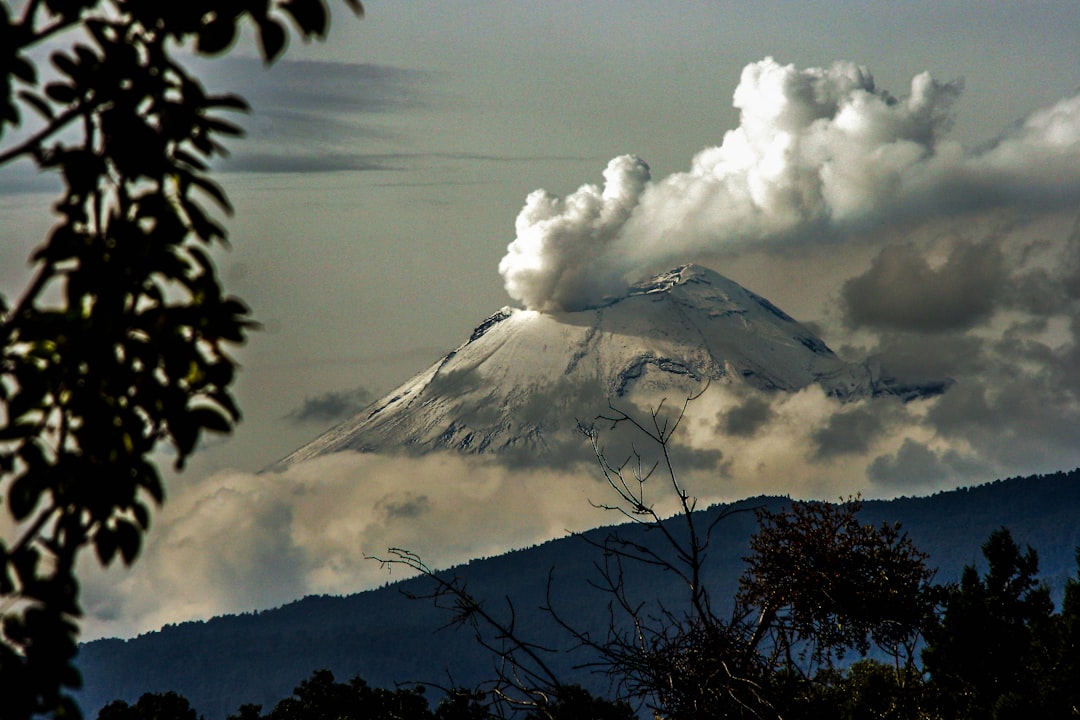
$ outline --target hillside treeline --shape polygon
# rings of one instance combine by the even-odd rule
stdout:
[[[274,610],[175,625],[131,640],[101,640],[82,646],[78,660],[85,681],[79,702],[89,718],[118,697],[133,706],[143,694],[175,691],[188,698],[197,712],[212,720],[221,720],[248,702],[270,710],[302,679],[323,667],[342,679],[360,676],[376,687],[393,688],[406,681],[429,681],[445,687],[478,687],[492,674],[492,652],[476,642],[471,627],[448,627],[448,612],[431,603],[409,601],[401,595],[424,595],[431,579],[415,578],[350,597],[310,597]],[[866,502],[859,513],[862,523],[880,526],[899,519],[911,544],[930,555],[924,560],[938,586],[960,587],[971,566],[981,578],[989,569],[980,547],[997,528],[1008,526],[1018,546],[1040,548],[1039,579],[1047,583],[1055,607],[1065,609],[1064,591],[1075,570],[1073,551],[1080,543],[1080,471],[1005,480],[928,497]],[[543,659],[560,681],[584,685],[593,695],[612,695],[612,677],[583,666],[597,659],[576,643],[541,605],[553,608],[574,628],[599,639],[608,636],[612,596],[597,585],[595,564],[606,552],[592,552],[613,533],[628,543],[650,544],[660,529],[630,523],[614,528],[604,528],[463,566],[442,577],[460,576],[492,613],[507,615],[506,601],[512,602],[515,631],[524,639],[542,642],[556,651]],[[783,498],[757,498],[693,512],[695,523],[711,531],[712,544],[700,558],[701,587],[708,591],[709,606],[718,619],[730,621],[758,523],[754,508],[778,514],[791,503]],[[645,603],[645,615],[683,614],[688,603],[685,585],[655,566],[629,563],[619,582],[628,600]],[[859,658],[858,650],[849,650],[836,670],[820,674],[814,692],[856,681],[858,677],[877,678],[874,665],[850,665]],[[667,527],[685,527],[685,517],[664,521]],[[869,656],[878,662],[889,660],[875,649]],[[814,677],[822,668],[804,671]]]
[[[432,575],[433,591],[425,596],[451,611],[451,621],[475,628],[477,642],[492,654],[492,681],[472,688],[435,689],[432,702],[424,685],[374,689],[359,677],[339,683],[328,669],[316,672],[268,709],[245,703],[228,720],[483,720],[512,717],[527,720],[628,720],[646,715],[671,720],[737,718],[1006,720],[1012,718],[1067,719],[1080,715],[1080,571],[1063,585],[1061,604],[1054,605],[1049,585],[1040,581],[1037,551],[1017,543],[1007,528],[994,531],[982,546],[983,563],[966,566],[958,583],[934,583],[925,556],[895,524],[870,525],[857,521],[858,501],[841,504],[799,503],[778,512],[762,510],[732,616],[688,613],[638,621],[631,637],[614,627],[604,638],[578,637],[596,652],[592,669],[607,673],[616,702],[547,675],[542,641],[520,637],[451,577]],[[183,695],[148,692],[133,704],[118,700],[101,709],[97,720],[198,720],[199,716]],[[622,600],[617,586],[607,588],[615,606]],[[560,618],[566,632],[574,633],[573,618]],[[655,635],[648,622],[663,628]]]

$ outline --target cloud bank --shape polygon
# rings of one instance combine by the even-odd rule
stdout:
[[[757,255],[770,262],[798,250],[800,261],[824,274],[832,293],[810,319],[841,356],[867,359],[876,372],[914,380],[951,378],[953,385],[940,397],[907,403],[888,397],[841,404],[813,386],[796,393],[759,393],[739,384],[715,384],[690,407],[671,452],[681,479],[702,504],[769,493],[828,500],[860,491],[869,498],[919,494],[1011,476],[1055,471],[1080,466],[1080,172],[1080,96],[1034,113],[987,146],[967,150],[946,138],[960,86],[919,75],[899,100],[877,88],[866,71],[848,63],[803,71],[767,60],[746,67],[735,98],[743,119],[719,146],[701,151],[688,171],[654,182],[643,160],[625,155],[609,163],[602,186],[585,186],[565,198],[535,191],[517,219],[517,237],[500,267],[511,295],[535,310],[580,308],[621,290],[627,278],[702,254],[732,259]],[[174,622],[279,605],[307,594],[356,592],[395,579],[366,557],[396,545],[417,551],[433,566],[442,567],[618,520],[589,504],[611,500],[586,447],[579,462],[568,452],[553,464],[449,455],[418,457],[341,453],[260,475],[232,471],[175,483],[134,570],[101,573],[86,563],[86,637],[133,634]],[[358,391],[310,398],[289,417],[296,422],[337,417],[366,398]],[[661,508],[674,509],[660,482],[652,484],[647,498]],[[784,307],[803,320],[807,308]]]
[[[412,458],[343,452],[293,466],[284,472],[256,474],[229,470],[192,482],[175,484],[163,510],[156,516],[143,553],[131,569],[116,567],[103,573],[94,562],[84,565],[84,639],[112,635],[132,635],[176,622],[277,606],[308,594],[342,594],[363,590],[396,579],[367,556],[384,554],[388,547],[406,547],[421,553],[433,567],[442,567],[528,545],[601,523],[604,516],[587,502],[599,487],[585,470],[576,468],[558,474],[549,470],[509,469],[473,458],[445,455]]]
[[[614,500],[586,446],[579,446],[577,461],[562,456],[553,464],[447,453],[416,457],[343,452],[306,461],[274,473],[221,472],[207,478],[176,483],[164,509],[155,519],[144,554],[130,571],[117,568],[103,574],[88,562],[85,579],[86,639],[106,635],[132,635],[170,623],[277,606],[308,594],[348,594],[398,579],[367,558],[395,545],[417,551],[432,567],[445,567],[624,519],[593,507]],[[1080,464],[1080,297],[1074,297],[1039,329],[1018,309],[1027,279],[1021,274],[1000,293],[1014,300],[998,300],[1016,320],[995,333],[984,320],[970,331],[947,334],[896,329],[891,311],[859,321],[884,326],[873,347],[896,368],[931,369],[956,381],[943,396],[906,403],[894,397],[841,403],[813,385],[795,393],[762,393],[742,384],[715,384],[691,404],[670,452],[681,481],[701,506],[763,494],[832,499],[859,492],[868,497],[913,495],[1006,477],[1067,469]],[[667,515],[675,511],[675,500],[660,474],[646,486],[646,500]],[[600,441],[616,464],[626,459],[631,438],[618,437],[602,422]],[[656,447],[639,436],[634,442],[646,468],[659,458]],[[1065,270],[1041,278],[1057,293],[1077,278]],[[650,407],[626,408],[645,421]]]
[[[540,189],[530,194],[516,221],[517,236],[499,265],[509,295],[531,309],[545,311],[573,310],[594,305],[643,274],[703,253],[731,253],[759,247],[842,239],[845,235],[878,225],[998,207],[1061,207],[1080,198],[1080,94],[1037,112],[987,146],[970,150],[947,138],[954,106],[963,89],[960,82],[940,82],[924,73],[913,78],[907,94],[899,98],[878,87],[867,69],[846,61],[824,68],[797,69],[768,58],[745,67],[733,97],[740,114],[740,126],[726,133],[721,144],[701,151],[693,158],[690,170],[654,182],[644,161],[631,154],[613,159],[604,170],[604,185],[585,185],[563,199]]]

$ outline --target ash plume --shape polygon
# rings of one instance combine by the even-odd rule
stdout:
[[[613,159],[605,169],[603,185],[586,184],[562,199],[541,189],[530,194],[516,221],[516,236],[499,266],[508,293],[529,309],[542,311],[577,310],[596,305],[649,272],[705,254],[725,254],[765,246],[839,240],[883,222],[912,223],[950,213],[978,211],[995,207],[1064,206],[1080,197],[1080,94],[1036,112],[991,143],[972,150],[947,137],[963,82],[939,82],[925,72],[914,77],[906,94],[898,97],[878,87],[868,69],[847,61],[825,68],[799,69],[768,58],[745,67],[732,99],[741,116],[739,126],[725,134],[721,145],[702,150],[693,158],[690,170],[653,181],[646,162],[630,154]]]

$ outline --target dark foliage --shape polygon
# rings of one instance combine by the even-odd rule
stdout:
[[[444,694],[433,711],[423,686],[401,687],[392,690],[372,687],[358,675],[346,683],[336,682],[332,673],[319,669],[295,688],[292,695],[277,702],[269,713],[263,714],[261,705],[243,704],[227,720],[493,720],[506,716],[492,714],[491,698],[477,693],[452,689]],[[625,703],[613,703],[594,696],[579,686],[569,686],[560,697],[516,715],[524,720],[636,720],[633,711]],[[97,720],[198,720],[186,698],[172,691],[164,693],[145,693],[134,706],[118,700],[106,705],[97,716]]]
[[[172,691],[164,693],[144,693],[133,706],[119,699],[102,708],[98,715],[98,720],[198,720],[198,716],[186,698]]]
[[[26,718],[37,712],[77,718],[80,712],[65,691],[81,684],[74,663],[80,606],[75,561],[79,549],[91,545],[100,564],[134,562],[150,522],[151,507],[164,501],[164,487],[149,454],[162,443],[170,445],[181,468],[204,432],[228,432],[241,416],[230,390],[236,368],[228,347],[242,342],[252,325],[246,305],[223,290],[207,250],[227,236],[215,213],[232,211],[224,191],[208,177],[209,160],[226,152],[220,141],[241,132],[219,113],[247,109],[238,95],[210,95],[174,54],[181,45],[206,55],[227,51],[245,21],[254,25],[263,57],[269,63],[284,51],[287,20],[303,39],[324,37],[329,20],[324,0],[148,2],[144,0],[29,0],[19,3],[0,2],[0,166],[24,160],[62,180],[63,192],[53,207],[59,219],[31,258],[33,273],[21,295],[11,303],[0,297],[0,492],[14,536],[0,540],[0,684],[3,718]],[[42,47],[55,48],[42,68]],[[358,0],[345,1],[359,12]]]
[[[346,683],[335,682],[332,672],[320,669],[294,689],[292,696],[279,701],[269,713],[263,715],[259,705],[244,705],[228,720],[485,720],[490,717],[485,706],[472,694],[454,691],[448,692],[433,712],[422,686],[390,690],[372,687],[360,677],[355,677]]]
[[[1076,579],[1068,581],[1061,613],[1055,613],[1048,586],[1038,581],[1038,556],[1030,546],[1022,552],[1007,529],[996,530],[982,547],[988,568],[982,577],[974,565],[966,567],[960,582],[948,590],[943,612],[927,630],[928,646],[922,655],[934,706],[945,716],[958,719],[1030,717],[1055,718],[1075,717],[1078,711],[1076,687],[1080,672],[1076,639]]]
[[[828,666],[851,650],[865,656],[873,645],[908,664],[913,658],[915,640],[934,611],[935,595],[930,586],[935,572],[926,566],[928,554],[918,549],[897,522],[876,526],[860,521],[862,503],[855,499],[843,503],[803,502],[778,512],[763,508],[756,512],[761,529],[751,538],[746,571],[740,579],[739,602],[757,613],[756,641],[768,638],[773,653],[787,665],[796,666],[794,653],[816,666]]]
[[[584,718],[591,720],[634,720],[636,716],[631,706],[624,702],[614,702],[595,696],[576,684],[563,687],[561,694],[548,704],[530,710],[525,716],[525,720],[580,720]]]

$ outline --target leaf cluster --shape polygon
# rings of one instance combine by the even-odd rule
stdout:
[[[97,720],[199,720],[197,713],[191,706],[189,700],[175,692],[170,691],[163,693],[144,693],[133,706],[124,701],[117,700],[108,704],[99,711]]]
[[[0,297],[0,495],[17,535],[0,540],[0,683],[4,690],[4,717],[20,718],[44,712],[76,717],[79,711],[60,689],[79,686],[72,664],[80,612],[75,561],[81,547],[92,545],[99,563],[134,562],[150,523],[151,507],[164,501],[164,487],[150,454],[162,444],[170,448],[180,469],[206,432],[228,433],[241,416],[230,389],[238,365],[228,352],[255,326],[246,305],[223,289],[212,261],[212,249],[227,239],[220,217],[233,211],[223,189],[209,177],[211,160],[226,154],[222,139],[241,135],[240,128],[221,114],[248,109],[240,96],[210,94],[177,57],[184,48],[206,55],[227,51],[245,21],[254,24],[262,56],[269,63],[283,52],[288,20],[303,39],[324,37],[330,20],[324,0],[195,0],[178,4],[145,0],[28,0],[13,7],[0,1],[0,165],[27,161],[59,178],[64,188],[54,207],[58,220],[30,258],[34,275],[12,304]],[[40,60],[44,48],[52,48],[47,66]]]

